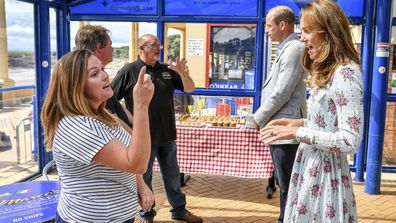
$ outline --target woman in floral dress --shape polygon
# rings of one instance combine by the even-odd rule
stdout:
[[[311,222],[321,223],[326,222],[357,222],[356,204],[348,162],[347,155],[352,154],[358,149],[362,138],[363,120],[363,96],[361,72],[359,66],[359,56],[353,45],[347,17],[337,4],[329,0],[318,0],[309,4],[301,10],[300,19],[300,27],[302,31],[301,41],[305,43],[306,47],[302,61],[303,65],[310,73],[311,96],[308,100],[308,119],[281,119],[270,122],[260,133],[260,139],[270,142],[282,139],[291,139],[295,138],[300,141],[293,169],[286,207],[284,222],[296,222],[300,223]]]

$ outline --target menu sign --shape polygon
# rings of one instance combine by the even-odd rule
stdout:
[[[33,223],[44,222],[55,218],[57,205],[60,191],[60,185],[58,181],[34,181],[30,182],[16,183],[0,187],[0,222],[25,223]]]
[[[157,15],[157,0],[105,0],[101,1],[91,1],[84,4],[73,6],[70,9],[71,14],[124,14],[131,15],[129,14],[136,15]]]

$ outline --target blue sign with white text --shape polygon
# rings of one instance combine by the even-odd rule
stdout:
[[[57,205],[60,192],[60,183],[57,181],[34,181],[30,182],[17,183],[3,186],[0,187],[0,222],[36,223],[43,222],[55,219]]]
[[[165,0],[165,15],[178,15],[217,16],[239,16],[254,17],[258,15],[258,0],[183,0],[185,1],[177,0]]]
[[[305,7],[307,3],[314,1],[312,0],[266,0],[265,3],[265,15],[267,14],[270,9],[276,6],[282,5],[290,7],[298,17],[301,8]],[[363,17],[363,10],[364,0],[335,0],[344,11],[348,17]]]
[[[230,16],[253,17],[258,16],[258,0],[164,0],[164,15],[176,16],[177,15],[210,16]],[[158,0],[102,0],[100,1],[89,1],[83,4],[76,5],[70,7],[71,14],[105,14],[144,15],[158,15]],[[264,15],[272,8],[279,5],[290,6],[297,16],[301,8],[305,6],[308,2],[312,2],[314,0],[264,0]],[[349,17],[363,17],[363,6],[364,0],[335,0]]]
[[[73,6],[70,9],[71,14],[124,14],[131,15],[129,14],[136,15],[157,15],[157,0],[104,0],[102,1],[94,1],[88,2],[84,4]]]
[[[210,81],[209,84],[209,88],[214,88],[231,89],[245,89],[245,86],[243,82],[231,81],[224,80],[222,81]]]

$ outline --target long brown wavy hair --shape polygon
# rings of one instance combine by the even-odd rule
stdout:
[[[77,50],[65,54],[55,65],[52,73],[47,96],[44,103],[41,115],[41,119],[44,132],[44,138],[46,142],[48,150],[51,150],[57,127],[61,119],[66,116],[76,116],[80,115],[92,117],[101,121],[112,128],[116,122],[114,118],[105,110],[105,102],[101,104],[97,110],[93,110],[89,105],[86,97],[84,93],[86,81],[88,77],[88,58],[94,54],[87,50]]]
[[[313,61],[307,53],[308,49],[305,49],[302,60],[303,67],[310,72],[311,78],[309,82],[309,86],[325,87],[330,81],[335,70],[341,65],[351,62],[359,63],[359,55],[353,44],[349,20],[342,10],[334,1],[328,0],[317,0],[307,4],[307,6],[300,11],[300,21],[303,20],[306,25],[307,32],[312,32],[323,33],[324,38],[317,58]]]

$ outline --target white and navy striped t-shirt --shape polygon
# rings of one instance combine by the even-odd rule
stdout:
[[[131,219],[136,215],[138,199],[135,175],[128,173],[119,171],[94,162],[92,159],[108,142],[115,138],[119,139],[126,146],[130,144],[131,137],[124,129],[119,126],[113,129],[96,119],[85,116],[76,116],[72,117],[65,117],[60,121],[55,135],[52,149],[61,182],[61,192],[57,210],[61,218],[68,222],[93,222],[97,223],[102,222],[122,222]]]

